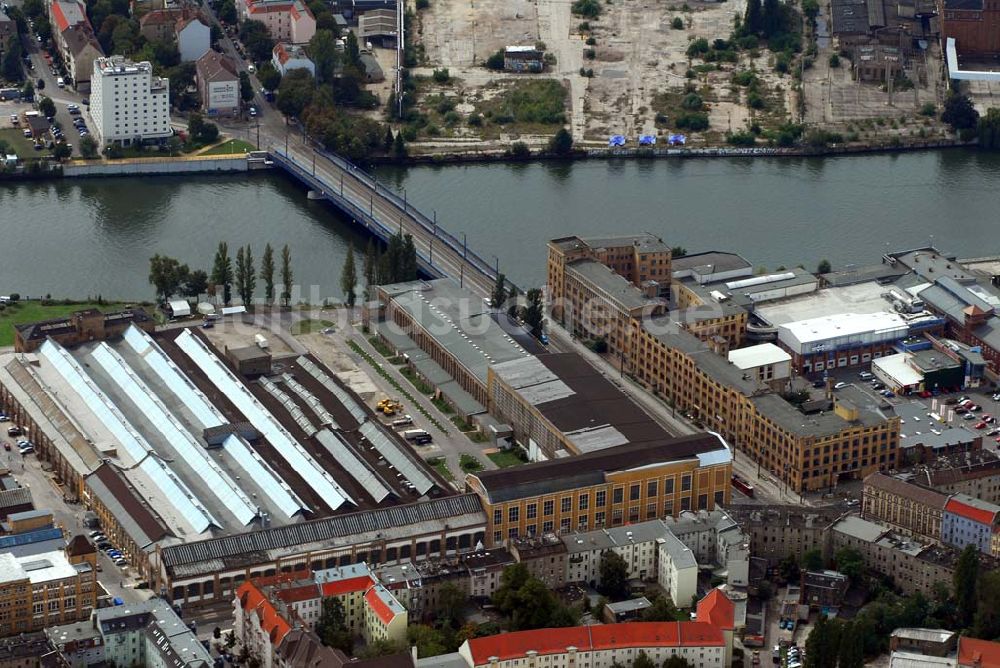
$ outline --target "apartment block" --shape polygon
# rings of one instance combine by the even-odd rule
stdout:
[[[832,556],[829,539],[830,527],[844,514],[841,509],[831,507],[803,508],[799,506],[786,506],[734,505],[727,508],[727,513],[734,519],[749,538],[751,555],[765,559],[772,566],[790,556],[798,556],[813,550],[819,550],[825,561]]]
[[[152,65],[147,61],[135,63],[118,56],[97,59],[94,63],[90,112],[100,144],[117,143],[128,145],[149,140],[164,139],[173,135],[170,123],[169,80],[154,75]]]
[[[941,541],[956,548],[961,549],[971,544],[976,546],[979,551],[986,554],[993,554],[994,535],[1000,528],[1000,506],[961,494],[957,494],[949,498],[943,508],[941,528]]]
[[[976,453],[966,453],[957,457],[943,460],[947,463],[921,467],[914,472],[913,482],[945,494],[964,494],[991,503],[1000,504],[1000,459],[987,450]]]
[[[190,668],[212,668],[214,659],[171,606],[164,599],[153,598],[147,601],[93,610],[88,622],[51,626],[45,630],[46,636],[58,652],[58,665],[85,668],[89,666],[142,666],[146,668],[176,668],[180,665]]]
[[[732,462],[728,444],[715,434],[702,433],[695,435],[643,443],[621,445],[579,455],[504,469],[470,474],[466,477],[466,486],[479,497],[487,516],[487,536],[492,545],[506,544],[509,539],[555,532],[586,531],[675,515],[685,510],[711,510],[730,501]]]
[[[876,471],[864,479],[862,513],[865,518],[881,522],[904,534],[923,537],[936,542],[941,540],[942,516],[948,497],[941,493]]]
[[[300,0],[243,0],[237,4],[241,20],[256,20],[262,22],[267,28],[272,39],[276,42],[285,42],[295,44],[305,44],[311,40],[316,31],[316,21],[311,11],[306,4]]]

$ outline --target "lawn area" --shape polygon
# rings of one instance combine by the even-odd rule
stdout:
[[[334,327],[334,323],[328,320],[322,319],[304,319],[293,324],[290,330],[293,335],[301,335],[321,332],[324,329]]]
[[[427,461],[445,480],[451,482],[455,480],[453,473],[450,470],[444,458],[436,458],[436,459]]]
[[[487,455],[490,460],[500,468],[504,468],[521,465],[525,463],[516,453],[514,450],[507,450],[493,453]]]
[[[393,351],[380,339],[376,336],[371,336],[368,340],[372,347],[384,357],[389,358],[394,355]]]
[[[94,308],[107,312],[117,310],[123,307],[123,304],[83,302],[79,303],[42,305],[41,301],[22,301],[14,304],[8,304],[0,314],[0,346],[9,346],[14,344],[14,326],[38,321],[63,317],[76,311]]]
[[[228,155],[234,155],[256,150],[256,146],[246,141],[239,139],[231,139],[201,152],[197,154],[203,156]]]
[[[483,464],[475,457],[471,455],[463,453],[460,457],[460,466],[463,472],[469,473],[479,471],[483,469]]]
[[[504,127],[508,130],[551,132],[553,127],[565,124],[565,103],[568,92],[559,81],[548,79],[520,80],[496,96],[478,103],[476,110],[483,117],[484,125],[496,131],[496,126]]]
[[[400,374],[407,378],[420,394],[429,395],[434,392],[434,388],[418,377],[416,373],[409,367],[404,367],[400,369]]]
[[[8,128],[0,130],[0,141],[4,142],[23,160],[40,157],[50,157],[51,153],[48,149],[34,150],[32,140],[24,137],[22,130],[17,128]]]

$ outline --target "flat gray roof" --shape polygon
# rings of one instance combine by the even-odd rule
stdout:
[[[873,543],[877,540],[884,534],[888,532],[888,529],[882,526],[854,515],[848,515],[833,524],[833,530],[859,539],[864,541]]]
[[[576,275],[585,282],[589,284],[626,309],[630,310],[644,307],[651,304],[659,303],[659,301],[645,296],[636,286],[604,264],[596,260],[582,259],[567,264],[565,272]]]
[[[671,267],[672,271],[693,270],[698,273],[711,274],[747,269],[752,269],[752,264],[740,255],[736,253],[720,251],[708,251],[700,253],[691,254],[672,258]]]

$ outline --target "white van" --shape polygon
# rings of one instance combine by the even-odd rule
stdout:
[[[65,88],[65,82],[63,77],[58,77],[56,83],[59,88]]]
[[[412,430],[407,430],[402,433],[404,439],[417,445],[425,444],[431,442],[432,438],[430,434],[424,430],[420,429],[414,429]]]
[[[413,424],[413,418],[409,415],[404,415],[404,416],[395,420],[391,421],[391,426],[397,428],[402,427],[409,426]]]

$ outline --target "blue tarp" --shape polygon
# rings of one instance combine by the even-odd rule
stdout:
[[[113,605],[115,606],[119,606],[124,605],[124,600],[118,597],[114,597],[116,598],[113,598]]]
[[[686,136],[682,134],[669,134],[668,140],[671,145],[682,145],[686,143]]]
[[[608,143],[610,147],[623,146],[626,144],[626,138],[622,135],[614,135],[609,138]]]
[[[657,140],[656,135],[641,135],[638,141],[640,145],[645,146],[655,145]]]

